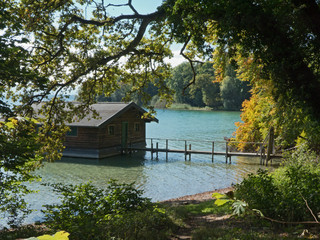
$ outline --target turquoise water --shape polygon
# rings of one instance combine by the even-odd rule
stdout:
[[[121,182],[129,183],[134,182],[137,188],[144,190],[144,196],[149,197],[153,202],[201,192],[227,187],[240,181],[250,172],[256,172],[259,167],[259,159],[232,157],[232,164],[225,164],[225,156],[215,156],[212,164],[211,156],[199,155],[192,155],[191,161],[185,161],[183,154],[170,154],[167,162],[164,154],[159,154],[159,159],[151,158],[151,154],[141,152],[128,156],[121,156],[100,160],[69,158],[65,158],[54,163],[48,163],[36,172],[42,176],[42,183],[51,183],[60,182],[68,184],[82,183],[90,181],[95,185],[103,188],[110,179],[117,179]],[[160,122],[147,124],[147,138],[187,139],[194,148],[205,148],[204,142],[197,146],[197,140],[216,141],[223,141],[225,137],[231,137],[235,129],[234,123],[240,120],[240,112],[217,112],[158,110],[157,118]],[[28,197],[31,207],[39,210],[43,204],[58,202],[56,195],[46,187],[36,183],[31,186],[39,192]],[[37,211],[28,218],[26,222],[32,222],[43,219],[41,212]],[[177,143],[172,140],[169,145]],[[223,147],[217,144],[216,148]],[[164,144],[159,141],[159,145]]]

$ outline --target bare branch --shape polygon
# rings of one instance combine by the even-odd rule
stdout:
[[[308,221],[294,222],[290,222],[273,219],[268,217],[262,216],[262,218],[263,218],[270,221],[283,224],[319,224],[319,222],[317,221]]]
[[[93,25],[100,26],[111,24],[113,24],[122,20],[139,19],[143,19],[141,20],[147,19],[152,20],[156,20],[156,19],[164,16],[164,11],[162,10],[160,10],[153,13],[144,15],[138,14],[140,13],[126,15],[122,15],[102,21],[94,20],[90,20],[82,18],[76,15],[73,15],[72,18],[73,22],[79,22],[83,24],[89,24]]]
[[[112,7],[121,7],[128,6],[128,4],[114,4],[110,3],[106,6],[105,7],[105,8]]]
[[[183,89],[182,94],[184,95],[186,89],[190,87],[191,85],[195,83],[196,79],[196,73],[193,65],[193,61],[187,56],[184,53],[184,51],[186,47],[190,41],[191,40],[191,36],[189,36],[187,40],[185,42],[180,52],[180,53],[183,57],[187,59],[190,64],[193,74],[193,78],[192,81],[187,84]]]
[[[75,75],[68,81],[63,83],[57,83],[52,85],[44,92],[40,94],[33,96],[29,103],[30,104],[41,101],[49,94],[55,89],[58,88],[55,92],[53,100],[54,102],[61,90],[64,88],[78,81],[82,77],[97,69],[99,67],[128,54],[131,52],[135,52],[137,47],[142,39],[150,22],[158,19],[164,17],[164,11],[161,10],[147,15],[141,15],[137,14],[131,15],[122,15],[113,19],[104,21],[87,20],[80,17],[74,15],[63,27],[58,35],[60,48],[49,60],[42,63],[43,64],[51,60],[59,54],[64,50],[63,45],[64,32],[65,32],[69,25],[75,22],[79,22],[85,24],[92,24],[98,26],[102,26],[106,24],[113,24],[118,21],[125,19],[140,19],[141,21],[138,31],[135,37],[127,47],[123,50],[114,55],[104,57],[97,61],[95,66],[86,67],[82,72]],[[40,101],[35,99],[40,98]],[[131,1],[128,2],[131,3]]]
[[[180,56],[181,55],[186,59],[187,59],[190,64],[193,74],[193,78],[192,81],[187,84],[183,89],[182,94],[184,95],[186,89],[188,88],[196,82],[196,72],[194,67],[194,63],[199,63],[203,64],[203,62],[202,61],[194,60],[190,59],[185,53],[184,55],[184,51],[191,39],[191,34],[189,37],[188,35],[188,38],[185,42],[180,52]]]
[[[128,6],[136,15],[139,15],[138,11],[136,10],[132,4],[132,0],[128,0],[128,3],[124,4],[113,4],[111,3],[109,4],[105,7],[103,8],[114,7],[124,7]]]
[[[317,223],[319,223],[318,219],[317,218],[309,206],[307,200],[303,197],[301,193],[300,194],[301,196],[305,202],[306,205],[311,214]]]
[[[132,0],[128,0],[128,5],[133,12],[137,15],[139,15],[139,14],[135,8],[134,8],[132,4]]]

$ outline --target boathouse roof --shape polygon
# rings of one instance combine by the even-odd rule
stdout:
[[[90,108],[98,113],[98,117],[94,118],[92,113],[80,120],[69,123],[67,123],[68,126],[89,127],[99,127],[108,123],[121,115],[132,108],[137,109],[140,115],[136,117],[141,117],[146,111],[142,108],[133,102],[128,103],[120,102],[99,102],[94,104],[90,105]],[[143,119],[147,122],[153,121],[158,122],[159,120],[155,118],[149,118]],[[34,109],[39,109],[42,104],[34,105],[33,106]],[[81,104],[78,102],[73,102],[74,105]]]
[[[92,116],[90,116],[86,117],[79,121],[68,124],[70,126],[96,127],[100,127],[102,125],[109,124],[107,123],[118,117],[130,109],[134,108],[138,110],[141,114],[142,115],[136,117],[141,117],[146,111],[142,108],[133,102],[128,103],[118,102],[98,102],[100,103],[92,104],[91,106],[93,110],[98,111],[96,112],[100,114],[98,118],[92,118]],[[153,121],[158,122],[157,118],[149,118],[144,121],[149,122]]]

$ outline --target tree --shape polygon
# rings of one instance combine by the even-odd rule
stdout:
[[[197,64],[193,67],[196,73],[196,81],[192,85],[187,88],[186,87],[193,78],[193,72],[191,67],[189,63],[185,62],[173,68],[172,77],[168,78],[167,81],[168,86],[175,91],[174,96],[174,101],[178,103],[184,103],[189,104],[192,106],[201,107],[208,106],[215,109],[220,109],[222,105],[221,103],[219,83],[215,81],[214,70],[211,62],[206,62],[202,64]]]
[[[231,110],[240,110],[241,108],[242,103],[245,99],[242,95],[243,88],[241,86],[241,81],[236,78],[231,77],[227,76],[223,80],[221,84],[221,97],[222,95],[224,109]]]
[[[170,0],[163,2],[155,12],[141,15],[134,7],[134,1],[130,0],[124,4],[108,4],[103,1],[78,0],[76,4],[68,1],[48,1],[39,3],[31,0],[24,0],[15,5],[15,15],[20,19],[25,32],[32,34],[32,42],[28,65],[37,71],[38,77],[43,77],[43,81],[33,80],[34,84],[19,84],[20,93],[19,97],[27,103],[39,102],[51,95],[55,96],[43,112],[51,116],[56,112],[56,116],[61,116],[61,111],[67,105],[57,100],[61,95],[80,88],[79,98],[84,104],[79,112],[85,114],[90,112],[89,104],[95,101],[96,96],[104,95],[108,98],[121,84],[132,86],[129,92],[138,94],[146,103],[150,98],[144,89],[150,82],[157,87],[162,99],[168,98],[171,92],[165,84],[165,80],[170,74],[170,68],[163,59],[172,55],[168,46],[174,41],[184,43],[180,53],[191,63],[191,73],[196,73],[195,56],[215,54],[215,61],[221,67],[215,67],[215,75],[219,80],[220,72],[227,72],[228,61],[236,61],[238,70],[246,60],[237,61],[238,56],[251,62],[251,66],[260,65],[258,75],[265,80],[264,84],[271,86],[271,93],[280,110],[289,104],[302,110],[308,117],[320,121],[320,112],[318,106],[320,83],[318,73],[319,60],[317,56],[320,49],[318,20],[319,8],[317,1],[296,0],[290,1],[275,0],[267,1],[213,1],[206,0],[199,2],[192,0]],[[185,85],[190,87],[191,94],[197,105],[201,105],[204,100],[209,103],[208,92],[199,91],[195,75]],[[132,13],[115,16],[108,14],[111,7],[120,9],[126,7]],[[56,120],[59,124],[65,119],[71,119],[74,112],[62,112],[65,117]],[[10,85],[3,92],[10,92]],[[202,81],[208,78],[199,75]],[[49,117],[50,122],[56,119]],[[47,124],[48,128],[54,124]],[[125,57],[127,61],[121,61]],[[241,75],[241,70],[237,71]]]
[[[56,96],[64,89],[73,89],[80,83],[87,93],[81,96],[87,103],[92,100],[89,93],[111,93],[116,83],[117,76],[122,75],[126,81],[132,81],[136,87],[132,90],[139,92],[145,81],[154,81],[155,72],[161,80],[169,72],[163,57],[170,56],[169,45],[173,40],[184,43],[182,53],[190,60],[194,53],[192,46],[205,53],[211,54],[214,45],[219,46],[215,49],[225,50],[231,57],[237,50],[247,56],[252,52],[255,61],[263,63],[262,74],[275,86],[273,93],[277,101],[283,105],[288,101],[293,101],[296,105],[303,106],[316,118],[320,120],[320,111],[318,107],[318,94],[320,85],[317,74],[319,42],[318,36],[319,30],[317,17],[320,13],[317,2],[298,0],[288,2],[279,0],[265,1],[218,1],[171,0],[163,2],[156,12],[141,15],[134,7],[134,1],[130,1],[126,4],[103,4],[97,1],[82,0],[77,3],[49,1],[45,3],[36,3],[30,0],[23,0],[21,4],[21,13],[28,31],[34,34],[34,51],[36,58],[34,64],[40,67],[41,71],[51,75],[55,80],[50,83],[47,89],[33,98],[38,100],[49,92],[55,92]],[[113,17],[108,14],[109,7],[124,7],[128,7],[133,13]],[[119,62],[120,58],[126,56],[128,61],[124,65]],[[163,84],[164,96],[166,90]],[[31,25],[35,21],[37,25]]]
[[[220,88],[223,105],[225,110],[240,110],[242,105],[242,104],[245,100],[250,98],[250,90],[249,81],[246,79],[240,80],[237,76],[235,69],[234,63],[230,63],[225,67],[226,69],[223,75],[224,76],[221,82]],[[214,65],[218,66],[218,63]]]
[[[25,195],[31,192],[23,183],[38,178],[31,172],[41,165],[42,156],[38,154],[35,154],[41,146],[37,140],[37,134],[35,124],[32,120],[12,118],[5,122],[0,122],[0,169],[0,212],[2,216],[4,216],[10,226],[17,226],[29,212],[27,204],[24,200]]]
[[[301,0],[291,1],[226,1],[211,1],[207,0],[199,2],[182,0],[176,1],[165,1],[164,6],[167,12],[168,19],[173,26],[173,33],[181,41],[185,39],[191,39],[198,48],[204,51],[208,51],[206,38],[209,25],[211,38],[221,52],[227,52],[229,56],[233,56],[235,52],[240,52],[245,56],[252,54],[253,60],[263,64],[262,73],[265,79],[271,81],[274,86],[273,94],[279,104],[284,105],[288,102],[293,102],[298,106],[302,107],[320,121],[320,111],[317,105],[319,101],[318,93],[320,89],[320,82],[317,72],[319,59],[316,57],[319,50],[319,16],[320,12],[317,1],[305,1]]]
[[[30,173],[38,167],[43,158],[37,153],[41,147],[36,138],[36,131],[35,122],[31,119],[26,119],[21,117],[13,118],[15,111],[11,104],[7,103],[4,98],[7,89],[11,87],[18,89],[19,84],[29,85],[40,87],[46,82],[46,79],[37,76],[37,72],[29,68],[29,62],[24,60],[29,58],[29,53],[21,46],[28,41],[21,32],[22,26],[13,1],[1,1],[0,4],[0,97],[0,192],[0,214],[6,216],[7,223],[12,226],[19,224],[24,217],[28,212],[27,205],[23,198],[23,196],[31,191],[22,183],[37,178]]]
[[[279,116],[287,112],[291,117],[278,117],[287,120],[296,117],[307,119],[310,124],[303,127],[311,129],[320,121],[319,95],[320,89],[319,71],[320,29],[320,13],[318,1],[310,0],[231,1],[215,0],[168,0],[163,2],[155,12],[141,15],[134,7],[134,1],[130,0],[125,4],[108,4],[101,0],[59,0],[37,1],[31,0],[11,1],[0,1],[0,43],[1,49],[0,74],[0,108],[4,115],[15,116],[19,115],[31,117],[37,114],[44,116],[37,138],[44,145],[38,149],[50,159],[60,158],[59,150],[63,148],[61,143],[67,129],[63,123],[73,120],[76,113],[80,119],[92,111],[89,106],[100,95],[110,96],[122,83],[131,85],[130,93],[140,94],[143,100],[151,99],[144,90],[149,82],[158,87],[160,96],[165,99],[170,97],[171,92],[164,82],[170,74],[171,67],[165,62],[165,58],[172,56],[169,46],[173,41],[184,43],[180,53],[191,63],[191,71],[194,76],[186,86],[196,83],[194,58],[198,55],[210,55],[215,51],[220,68],[215,68],[215,75],[219,78],[220,72],[225,71],[228,61],[237,61],[239,69],[238,74],[242,74],[241,67],[259,66],[248,72],[259,76],[267,86],[279,110]],[[64,101],[66,96],[80,87],[79,98],[84,104],[76,107]],[[109,14],[110,7],[120,8],[127,7],[132,13],[113,16]],[[20,107],[9,106],[2,100],[6,97],[20,101]],[[29,106],[45,101],[37,113]],[[204,95],[200,96],[198,89],[194,87],[194,94],[197,98],[208,99]],[[290,106],[289,112],[286,106]]]

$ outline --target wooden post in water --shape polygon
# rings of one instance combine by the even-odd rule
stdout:
[[[158,141],[156,144],[156,158],[158,161]]]
[[[263,143],[261,143],[260,146],[260,165],[264,164],[263,163]]]
[[[153,140],[151,138],[151,159],[153,159]]]
[[[189,151],[190,149],[189,156],[189,161],[191,161],[191,144],[189,144]]]
[[[272,125],[270,128],[268,142],[267,152],[266,163],[266,167],[268,164],[268,162],[271,158],[271,154],[273,149],[274,135],[274,128]]]
[[[166,161],[168,161],[168,139],[166,139]]]
[[[228,142],[226,142],[226,157],[225,155],[226,159],[226,165],[228,161]]]
[[[185,141],[185,162],[187,159],[187,141]]]
[[[214,162],[214,142],[212,142],[212,162]]]

